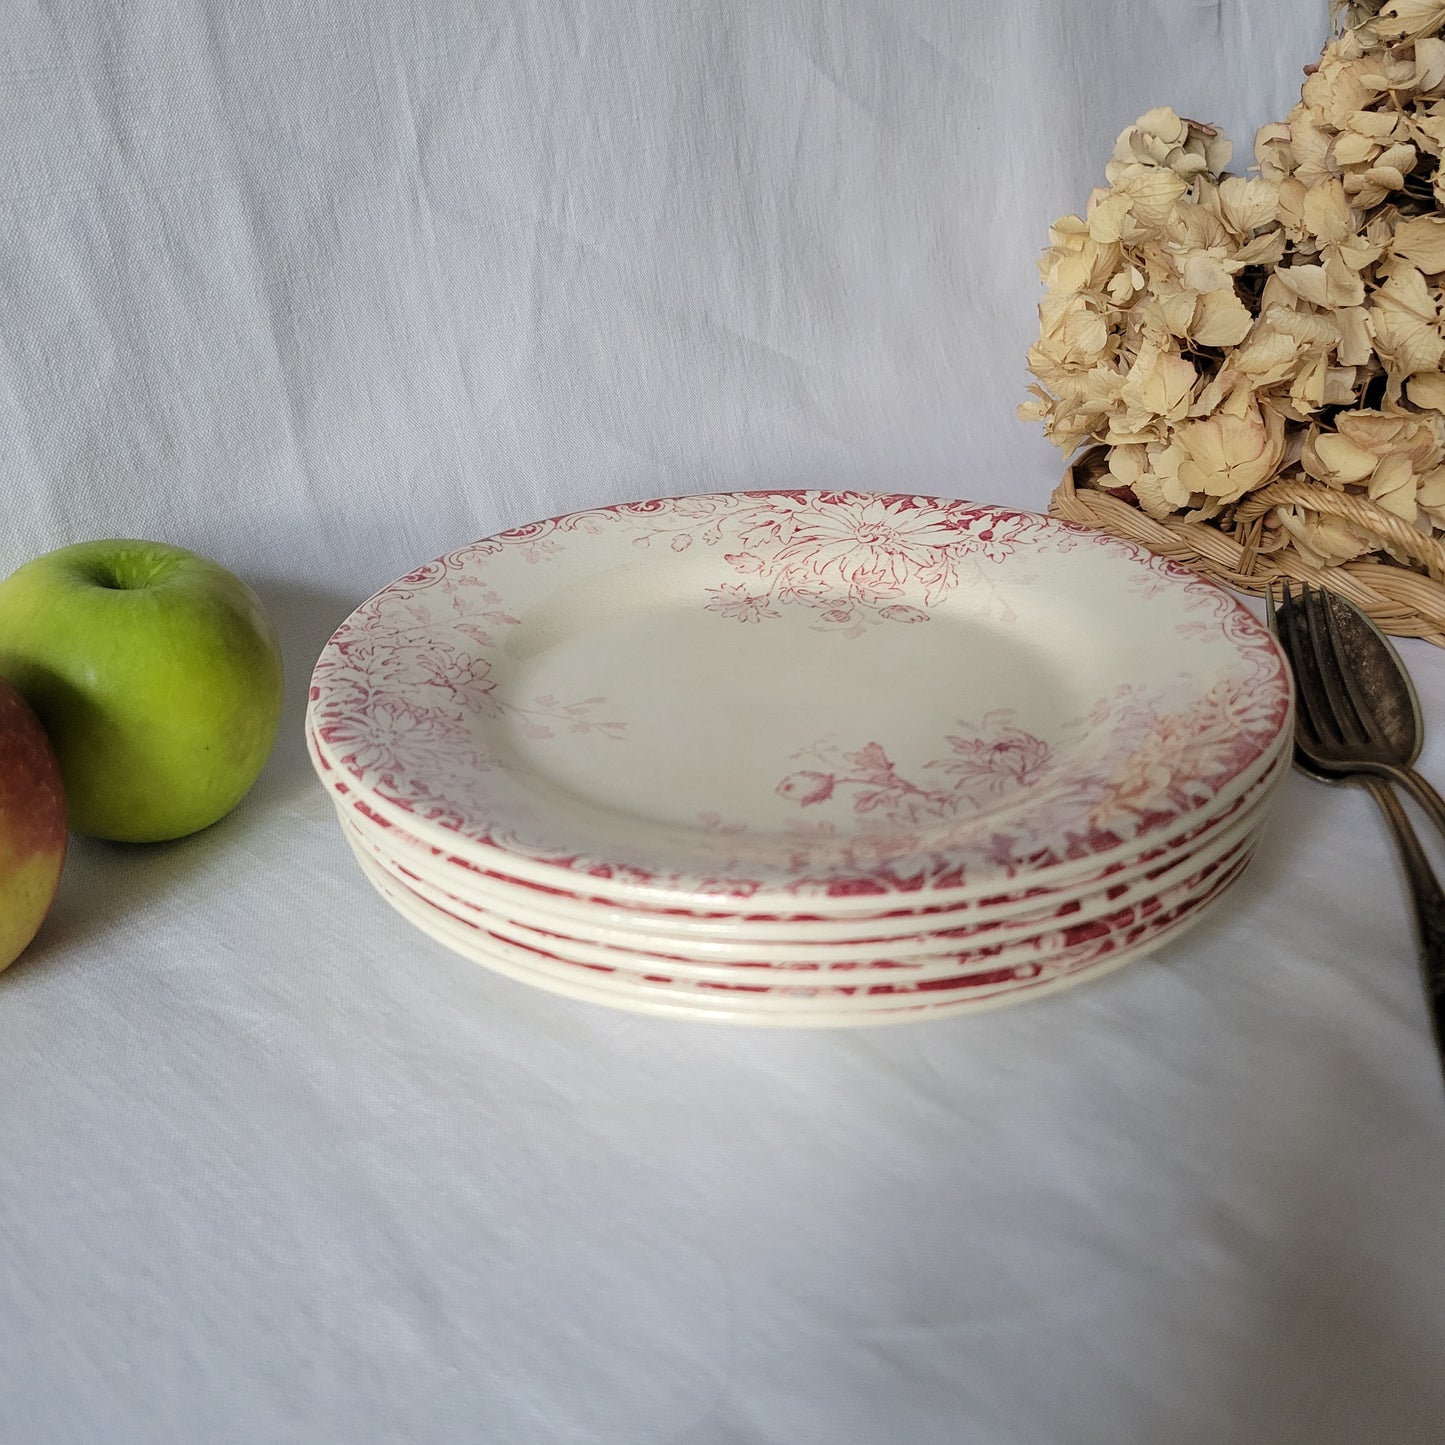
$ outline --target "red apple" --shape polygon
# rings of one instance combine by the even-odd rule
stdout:
[[[49,911],[56,894],[67,846],[67,817],[59,763],[46,734],[32,709],[12,686],[0,678],[0,970],[8,966],[28,946]]]

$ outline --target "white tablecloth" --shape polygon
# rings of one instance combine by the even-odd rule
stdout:
[[[60,543],[113,534],[167,539],[218,558],[254,582],[284,635],[290,699],[281,742],[259,786],[224,824],[174,847],[74,846],[58,906],[32,951],[0,980],[0,1441],[7,1445],[475,1445],[1288,1445],[1434,1445],[1445,1436],[1445,1117],[1399,874],[1367,795],[1291,779],[1267,849],[1225,909],[1159,956],[1073,993],[975,1018],[869,1031],[794,1033],[664,1023],[564,1001],[491,975],[435,947],[385,910],[355,870],[304,758],[299,724],[309,666],[331,629],[374,588],[445,548],[531,518],[637,496],[787,484],[914,490],[1043,508],[1061,463],[1035,429],[1017,422],[1047,223],[1084,202],[1121,127],[1155,103],[1225,125],[1246,165],[1254,125],[1284,115],[1327,30],[1326,0],[1023,0],[1001,6],[933,0],[452,0],[226,4],[223,0],[2,0],[0,38],[0,572]],[[1424,766],[1445,780],[1445,655],[1405,645],[1433,730]]]

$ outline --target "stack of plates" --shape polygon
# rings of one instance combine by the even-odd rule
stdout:
[[[1288,669],[1267,632],[1228,594],[1130,544],[1044,517],[946,499],[853,493],[771,492],[675,497],[579,513],[511,530],[436,559],[367,600],[336,632],[315,667],[307,724],[310,751],[364,875],[399,913],[446,946],[503,974],[576,998],[668,1016],[782,1025],[843,1026],[935,1017],[1038,996],[1113,968],[1174,938],[1224,895],[1249,862],[1289,759],[1292,698]]]

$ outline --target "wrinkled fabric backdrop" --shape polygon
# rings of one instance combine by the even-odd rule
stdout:
[[[313,1445],[809,1445],[1434,1444],[1445,1428],[1445,1114],[1395,862],[1367,796],[1291,780],[1267,849],[1225,910],[1151,961],[1038,1005],[893,1030],[793,1034],[661,1022],[570,1003],[495,977],[438,949],[384,910],[352,865],[300,745],[305,680],[319,647],[356,602],[425,558],[501,527],[579,507],[670,493],[786,485],[912,490],[1044,508],[1061,461],[1035,428],[1017,422],[1048,222],[1083,205],[1121,128],[1157,103],[1225,127],[1245,168],[1255,125],[1284,116],[1327,32],[1326,0],[973,0],[551,0],[224,4],[0,2],[0,572],[63,542],[115,534],[167,539],[223,560],[258,588],[284,637],[290,696],[281,744],[253,796],[218,828],[169,848],[74,847],[60,902],[32,952],[0,981],[0,1440],[9,1445]],[[1424,765],[1445,778],[1445,655],[1406,645],[1434,730]]]

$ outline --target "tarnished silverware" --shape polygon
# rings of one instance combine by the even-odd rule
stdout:
[[[1423,721],[1415,688],[1396,650],[1368,617],[1343,598],[1317,588],[1302,587],[1299,604],[1302,609],[1304,637],[1329,698],[1329,709],[1319,714],[1327,733],[1298,739],[1322,769],[1331,770],[1341,756],[1351,771],[1372,773],[1407,788],[1436,824],[1445,832],[1445,798],[1413,768],[1423,745]],[[1286,588],[1283,608],[1294,612],[1291,595]]]
[[[1286,586],[1277,606],[1272,589],[1267,599],[1267,619],[1290,663],[1296,682],[1295,766],[1321,781],[1365,785],[1381,807],[1398,845],[1414,907],[1422,973],[1438,1052],[1445,1070],[1445,896],[1417,834],[1390,783],[1404,785],[1445,830],[1445,801],[1413,768],[1424,737],[1417,696],[1402,663],[1386,639],[1345,598],[1303,585],[1297,598]]]

